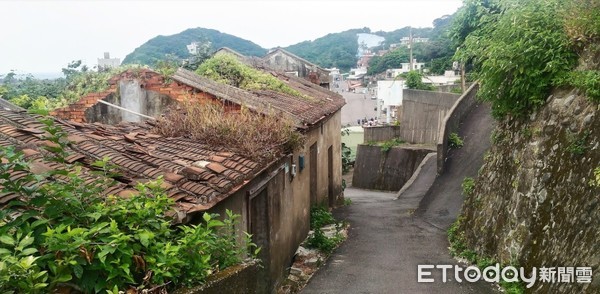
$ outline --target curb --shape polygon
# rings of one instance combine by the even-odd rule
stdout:
[[[435,157],[437,160],[437,155],[436,151],[431,153],[427,154],[416,169],[411,177],[403,186],[398,192],[395,200],[400,199],[400,198],[403,193],[409,188],[410,188],[416,179],[417,179],[421,172],[423,166],[430,160]]]

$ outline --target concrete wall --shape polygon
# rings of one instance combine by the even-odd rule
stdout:
[[[393,147],[387,152],[383,152],[381,146],[358,145],[357,154],[352,183],[353,187],[377,190],[398,191],[410,178],[425,156],[435,150],[410,147]]]
[[[136,79],[132,80],[120,80],[118,83],[119,87],[117,92],[109,94],[102,100],[138,113],[153,117],[158,117],[168,109],[166,108],[178,102],[167,95],[154,91],[148,90],[141,86],[139,80]],[[117,124],[121,122],[139,122],[146,119],[138,115],[101,103],[98,103],[86,109],[84,113],[86,122],[98,122],[106,124]]]
[[[459,99],[449,111],[444,119],[440,128],[440,134],[437,141],[437,170],[438,174],[443,173],[445,160],[448,150],[448,137],[452,132],[458,133],[459,124],[463,118],[473,107],[477,103],[476,96],[479,86],[476,82],[468,88],[466,92],[461,95]]]
[[[370,141],[376,142],[387,141],[394,138],[401,138],[401,126],[377,126],[375,127],[364,127],[364,142],[372,142]]]
[[[329,85],[330,82],[329,71],[324,70],[315,65],[312,65],[291,55],[285,54],[284,52],[277,50],[277,51],[267,54],[263,59],[268,66],[278,71],[291,72],[296,71],[299,77],[308,79],[315,83],[323,85]],[[311,74],[311,73],[315,74],[312,78],[316,78],[316,80],[311,80]]]
[[[240,294],[252,293],[256,292],[256,287],[258,280],[259,265],[255,263],[251,263],[247,264],[237,265],[225,269],[209,277],[204,285],[187,289],[188,288],[175,290],[173,294],[219,294],[223,293]]]
[[[437,144],[439,132],[443,124],[444,118],[454,104],[460,96],[457,94],[418,90],[405,89],[403,95],[403,113],[401,123],[401,135],[402,139],[410,143],[419,144]]]

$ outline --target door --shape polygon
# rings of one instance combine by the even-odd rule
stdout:
[[[317,144],[315,143],[311,145],[309,152],[310,154],[309,162],[310,166],[310,203],[312,207],[318,204],[317,199],[317,176],[318,171],[317,160]]]
[[[334,183],[333,180],[333,151],[332,146],[329,146],[328,151],[327,159],[328,165],[328,193],[329,207],[334,207],[335,205]]]
[[[270,276],[270,233],[268,207],[268,190],[265,188],[258,193],[249,196],[249,201],[248,214],[250,235],[252,233],[252,242],[261,248],[258,257],[262,262],[263,268],[258,272],[259,279],[257,283],[258,287],[258,292],[267,293],[271,285]]]

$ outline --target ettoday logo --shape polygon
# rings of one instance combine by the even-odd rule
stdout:
[[[502,281],[505,282],[523,282],[527,288],[533,287],[537,281],[545,283],[571,283],[575,282],[580,283],[591,283],[592,279],[592,271],[591,267],[550,267],[532,268],[530,273],[526,273],[525,269],[522,267],[517,268],[512,266],[507,266],[502,268],[497,264],[481,269],[475,266],[469,266],[465,268],[458,265],[418,265],[418,282],[423,283],[431,283],[436,282],[432,274],[434,270],[441,270],[442,276],[442,282],[445,283],[452,277],[459,283],[465,282],[475,282],[481,280],[498,283]],[[453,276],[447,272],[453,268]]]

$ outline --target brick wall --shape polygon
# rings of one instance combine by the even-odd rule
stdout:
[[[89,108],[97,104],[99,100],[103,100],[109,95],[118,93],[119,81],[124,79],[129,80],[136,79],[140,80],[140,86],[148,91],[152,91],[166,95],[179,102],[189,99],[200,101],[213,101],[218,99],[214,95],[204,92],[189,86],[174,81],[168,84],[165,83],[163,76],[153,71],[146,69],[140,71],[128,70],[114,77],[109,80],[109,88],[103,92],[91,93],[84,96],[78,101],[65,107],[54,110],[51,114],[60,118],[72,120],[78,122],[85,122],[85,111]],[[226,102],[225,108],[227,112],[231,111],[234,112],[239,111],[240,106]]]

